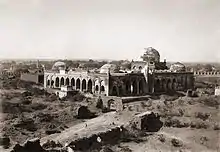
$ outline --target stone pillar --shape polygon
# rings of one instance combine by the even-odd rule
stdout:
[[[82,80],[80,80],[80,89],[79,90],[83,91],[82,86]]]
[[[52,77],[50,75],[50,86],[49,87],[51,88],[52,81]]]
[[[47,75],[44,74],[44,88],[47,88]]]
[[[137,82],[137,95],[139,95],[139,80],[135,82]]]

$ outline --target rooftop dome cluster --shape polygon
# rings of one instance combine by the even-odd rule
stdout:
[[[66,64],[64,62],[58,61],[57,63],[56,61],[52,67],[52,70],[62,70],[66,68]]]
[[[153,62],[160,62],[160,56],[159,52],[155,49],[151,47],[147,47],[149,48],[144,48],[145,53],[144,54],[141,58],[144,60],[142,61]]]
[[[186,70],[186,69],[185,65],[179,62],[175,63],[170,66],[170,71],[175,72],[185,72]]]
[[[100,69],[100,73],[108,73],[108,70],[110,73],[114,73],[118,72],[118,67],[114,64],[104,64]]]

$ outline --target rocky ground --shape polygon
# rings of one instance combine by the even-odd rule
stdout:
[[[152,111],[159,114],[163,123],[163,127],[157,133],[136,133],[133,129],[130,133],[132,138],[130,136],[114,142],[113,144],[102,145],[101,148],[89,150],[87,151],[100,151],[133,152],[153,151],[157,152],[162,151],[211,151],[215,152],[219,151],[220,135],[220,113],[219,109],[220,103],[220,97],[213,96],[202,92],[198,97],[174,96],[163,95],[151,96],[148,100],[129,103],[125,104],[123,112],[111,112],[103,114],[100,109],[96,108],[96,100],[90,98],[86,98],[82,95],[78,94],[72,98],[65,101],[60,100],[55,96],[45,92],[38,88],[34,88],[21,83],[18,87],[7,88],[1,87],[1,110],[0,114],[1,122],[1,140],[5,137],[9,137],[11,145],[5,146],[1,146],[0,151],[10,151],[15,143],[22,143],[29,139],[37,137],[43,142],[50,140],[55,140],[59,141],[68,139],[71,140],[77,136],[88,134],[92,134],[98,131],[113,128],[118,125],[119,126],[129,122],[129,121],[135,114],[147,111]],[[77,109],[82,105],[87,106],[91,112],[94,112],[97,117],[92,119],[77,119]],[[8,140],[3,141],[7,143]]]

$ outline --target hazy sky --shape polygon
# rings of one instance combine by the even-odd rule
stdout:
[[[220,0],[0,0],[0,58],[90,58],[97,59],[101,58],[120,59],[137,59],[143,52],[143,48],[151,46],[159,50],[162,59],[165,58],[169,61],[207,61],[220,62]]]

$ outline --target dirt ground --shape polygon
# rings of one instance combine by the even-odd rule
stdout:
[[[36,137],[40,137],[42,142],[48,139],[66,140],[66,138],[73,138],[72,134],[79,136],[88,133],[94,133],[103,129],[111,128],[112,122],[116,125],[120,125],[127,122],[134,114],[147,111],[152,111],[160,114],[164,125],[163,126],[160,131],[146,136],[141,136],[136,140],[121,141],[113,145],[106,145],[110,150],[118,152],[143,152],[147,151],[154,152],[171,151],[176,152],[193,151],[216,152],[220,151],[219,142],[220,144],[220,97],[205,94],[198,97],[173,96],[163,95],[152,97],[145,101],[139,101],[125,104],[123,112],[112,112],[104,114],[98,109],[95,106],[95,100],[84,98],[80,95],[66,101],[59,100],[56,96],[40,91],[40,89],[33,90],[20,87],[15,89],[11,88],[9,89],[1,88],[0,107],[0,122],[1,136],[8,136],[11,141],[11,146],[16,143],[22,143],[29,139]],[[95,112],[98,117],[88,120],[75,118],[77,109],[80,105],[87,105],[91,111]],[[49,134],[57,133],[53,135]]]

